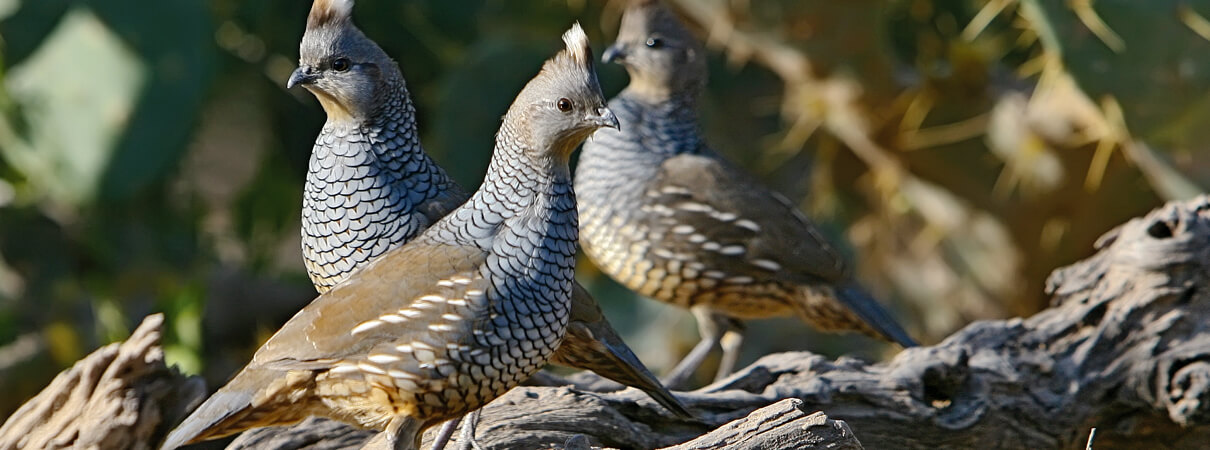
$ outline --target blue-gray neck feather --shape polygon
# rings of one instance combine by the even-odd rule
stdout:
[[[617,116],[621,125],[621,130],[599,129],[584,145],[578,163],[575,185],[581,202],[612,211],[617,205],[630,204],[639,197],[645,184],[633,180],[650,180],[656,176],[663,161],[679,154],[713,154],[703,143],[697,119],[695,96],[690,93],[655,102],[650,101],[626,89],[609,102],[609,107]]]
[[[483,183],[467,202],[436,224],[419,239],[435,243],[476,246],[490,252],[487,261],[480,269],[480,274],[492,281],[497,294],[508,293],[510,298],[523,299],[543,311],[569,299],[574,276],[574,265],[578,228],[575,198],[564,160],[562,170],[552,170],[547,162],[533,157],[537,152],[522,142],[511,124],[506,122],[498,133],[496,147]]]
[[[317,288],[323,291],[341,281],[362,264],[415,237],[442,215],[457,205],[461,191],[442,169],[424,152],[419,140],[413,106],[402,82],[386,90],[389,94],[378,113],[363,123],[327,122],[314,145],[305,184],[302,217],[302,245],[308,271]]]

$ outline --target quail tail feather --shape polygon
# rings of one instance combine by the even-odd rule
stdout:
[[[570,324],[563,343],[551,362],[588,370],[626,386],[634,387],[641,390],[658,403],[680,417],[690,419],[696,418],[641,362],[606,320],[600,321],[577,321]]]
[[[249,368],[242,371],[228,383],[212,395],[169,434],[160,450],[171,450],[181,446],[203,441],[225,437],[251,428],[273,424],[282,425],[302,420],[306,417],[305,413],[297,417],[288,417],[278,414],[271,418],[267,417],[258,418],[252,404],[258,390],[270,385],[281,373],[277,371]],[[279,413],[289,410],[278,409]]]
[[[918,345],[908,334],[875,299],[858,286],[850,285],[842,287],[837,287],[835,291],[837,299],[875,331],[884,337],[900,345],[905,348],[914,347]]]
[[[162,446],[160,450],[172,450],[184,445],[205,440],[211,437],[218,438],[225,434],[219,433],[214,427],[222,422],[234,417],[250,408],[252,392],[233,389],[228,385],[208,398],[201,406],[190,414],[186,420],[179,425],[171,432]]]
[[[687,419],[695,419],[694,415],[644,366],[630,348],[625,345],[617,335],[613,334],[607,338],[601,338],[608,349],[608,355],[613,358],[611,362],[604,364],[609,369],[601,368],[605,372],[589,369],[596,373],[605,373],[611,379],[624,385],[639,388],[654,400],[678,416]]]
[[[550,361],[552,363],[591,371],[605,378],[643,391],[654,400],[681,418],[694,418],[687,410],[649,370],[637,357],[611,325],[597,302],[582,285],[576,283],[573,287],[570,321],[563,341]]]

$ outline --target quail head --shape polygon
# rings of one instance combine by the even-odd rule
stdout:
[[[377,45],[351,23],[352,0],[316,0],[307,21],[307,28],[300,45],[300,66],[292,73],[286,87],[303,86],[317,97],[330,118],[354,120],[364,120],[378,111],[386,97],[383,93],[389,91],[392,85],[403,83],[396,63]]]
[[[627,89],[652,99],[664,99],[674,94],[695,93],[702,89],[707,81],[706,52],[701,44],[671,11],[654,1],[645,0],[632,3],[623,16],[615,43],[606,49],[603,55],[604,62],[615,63],[625,67],[630,78]]]

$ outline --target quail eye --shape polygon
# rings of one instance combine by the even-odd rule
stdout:
[[[660,38],[650,37],[646,42],[646,46],[650,48],[659,48],[664,45],[664,41]]]
[[[336,71],[341,72],[347,71],[351,66],[350,61],[346,58],[339,58],[332,61],[331,68]]]
[[[566,98],[561,98],[557,101],[556,106],[560,111],[565,112],[570,112],[573,106],[572,101]]]

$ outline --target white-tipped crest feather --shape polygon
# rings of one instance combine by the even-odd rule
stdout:
[[[566,47],[544,63],[542,71],[531,83],[537,82],[538,84],[551,83],[579,82],[596,86],[596,76],[590,41],[578,22],[563,34],[562,38]]]
[[[351,16],[354,0],[315,0],[308,17],[308,27],[315,27],[344,20],[348,20]]]
[[[570,29],[563,34],[562,38],[565,43],[569,55],[576,63],[581,64],[590,63],[592,59],[589,40],[577,20]]]

